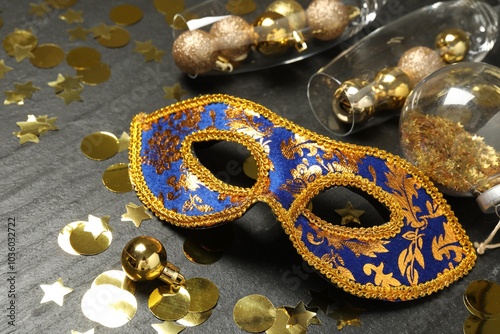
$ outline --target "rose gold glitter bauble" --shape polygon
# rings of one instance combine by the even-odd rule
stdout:
[[[320,40],[332,40],[342,35],[349,22],[350,9],[338,0],[313,0],[306,10],[308,23],[312,31],[314,37]]]
[[[428,75],[443,67],[445,64],[441,57],[435,50],[422,46],[417,46],[406,51],[401,57],[397,65],[409,76],[413,83],[415,85]]]
[[[173,44],[172,51],[173,60],[179,69],[185,73],[194,76],[208,72],[212,69],[216,59],[216,46],[213,37],[207,32],[200,30],[195,30],[191,31],[186,31],[179,35]]]
[[[213,24],[210,30],[210,33],[214,39],[216,47],[220,55],[221,55],[229,60],[238,61],[244,60],[247,56],[252,42],[253,26],[240,16],[230,16]]]

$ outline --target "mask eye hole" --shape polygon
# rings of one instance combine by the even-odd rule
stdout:
[[[386,223],[390,220],[390,211],[381,203],[376,199],[368,194],[354,187],[332,187],[324,190],[310,200],[308,208],[312,208],[312,213],[323,220],[333,225],[339,225],[349,227],[362,227],[367,228],[382,225]]]
[[[245,146],[235,142],[216,140],[210,140],[208,141],[194,142],[192,145],[194,155],[204,167],[208,169],[215,177],[221,181],[230,185],[246,188],[250,188],[255,184],[256,180],[245,174],[244,169],[244,165],[251,153]]]

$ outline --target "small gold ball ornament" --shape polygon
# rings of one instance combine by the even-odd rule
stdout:
[[[141,236],[130,240],[122,251],[121,260],[123,269],[129,278],[135,281],[155,280],[162,272],[167,258],[166,250],[160,242],[154,238],[146,236]]]
[[[408,96],[413,88],[413,84],[409,76],[401,69],[397,67],[387,67],[378,72],[375,77],[373,87],[375,93],[377,104],[377,109],[398,109],[403,106]]]
[[[284,54],[290,47],[289,39],[292,31],[289,23],[286,17],[278,13],[266,11],[258,17],[257,17],[253,24],[255,33],[255,49],[259,52],[267,56],[272,56]]]
[[[241,61],[245,59],[249,53],[252,42],[253,26],[240,16],[232,15],[214,23],[210,29],[210,33],[213,37],[217,49],[219,54],[230,61]]]
[[[344,81],[334,93],[333,97],[332,106],[335,116],[341,121],[349,124],[363,122],[370,118],[376,111],[375,107],[376,101],[374,92],[372,90],[369,82],[358,78]]]
[[[422,46],[416,46],[403,53],[399,60],[398,65],[410,78],[415,85],[428,75],[443,67],[445,64],[439,54],[434,50],[430,48]]]
[[[436,48],[444,61],[448,63],[454,63],[462,61],[466,58],[470,48],[470,42],[469,35],[464,31],[460,29],[446,29],[437,35],[435,43]]]
[[[273,12],[280,14],[287,18],[291,29],[294,31],[299,31],[305,28],[307,24],[307,19],[306,14],[304,9],[297,1],[293,0],[276,0],[269,5],[266,9],[266,11]]]
[[[212,69],[215,63],[217,55],[216,52],[216,44],[211,34],[201,30],[188,30],[179,35],[174,42],[172,48],[172,54],[174,62],[180,70],[189,75],[194,76],[208,72]]]
[[[351,9],[340,1],[336,0],[313,0],[308,7],[306,11],[307,20],[314,37],[320,40],[327,41],[337,38],[343,33],[350,21]]]

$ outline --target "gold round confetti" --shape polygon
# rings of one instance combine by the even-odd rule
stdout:
[[[245,160],[243,164],[243,170],[245,174],[246,175],[251,178],[255,180],[257,180],[258,174],[258,170],[257,166],[256,161],[253,155],[249,155]]]
[[[198,277],[186,280],[185,284],[185,288],[188,292],[191,300],[189,308],[189,312],[202,313],[212,309],[216,306],[219,298],[219,291],[217,286],[211,281],[205,278]]]
[[[37,67],[42,68],[52,68],[60,64],[65,58],[65,54],[62,48],[57,45],[53,44],[43,44],[38,46],[35,50],[32,51],[34,57],[29,59],[32,64]]]
[[[115,7],[111,9],[110,14],[110,19],[117,24],[127,26],[125,25],[130,25],[136,23],[142,19],[143,15],[142,10],[138,7],[133,5],[127,4],[123,4]]]
[[[67,53],[66,58],[66,62],[72,67],[76,69],[83,69],[90,68],[96,66],[100,64],[101,55],[99,51],[91,47],[83,47],[78,47],[73,49]]]
[[[104,82],[108,80],[111,75],[111,71],[109,65],[104,63],[100,63],[96,65],[88,68],[82,69],[77,69],[77,75],[81,77],[82,82],[88,85],[96,85]]]
[[[175,322],[179,324],[186,327],[193,327],[201,325],[204,322],[212,315],[213,310],[209,310],[201,313],[189,312],[182,318]]]
[[[97,39],[98,43],[102,45],[103,46],[110,48],[119,48],[125,46],[129,43],[130,39],[130,34],[126,29],[119,27],[112,27],[109,32],[109,38],[103,38],[102,36]]]
[[[190,304],[190,296],[187,290],[183,286],[175,287],[170,285],[168,286],[162,286],[154,290],[150,295],[148,301],[148,307],[153,314],[160,320],[168,320],[172,321],[180,319],[185,316],[188,312]]]
[[[81,221],[77,221],[68,224],[63,228],[61,230],[58,236],[58,243],[61,248],[62,249],[67,253],[73,255],[80,255],[79,253],[75,251],[70,242],[70,237],[72,232],[81,225],[83,225],[87,222]]]
[[[35,35],[31,31],[23,30],[16,30],[9,34],[4,38],[3,43],[3,47],[6,52],[10,57],[15,55],[14,49],[15,45],[21,46],[23,47],[30,46],[32,51],[37,47],[38,41]]]
[[[131,293],[125,290],[109,284],[102,284],[91,288],[83,295],[81,303],[81,308],[84,315],[91,320],[109,328],[115,328],[123,326],[133,318],[137,310],[137,300]]]
[[[119,288],[127,291],[134,295],[135,291],[135,282],[128,277],[123,270],[111,270],[104,272],[97,276],[94,280],[92,284],[92,288],[101,285],[106,284],[113,285]]]
[[[65,9],[70,7],[76,4],[77,0],[45,0],[45,2],[54,8],[59,9]]]
[[[183,252],[187,259],[194,263],[201,264],[212,264],[216,262],[221,259],[223,253],[219,251],[210,251],[202,247],[202,246],[196,239],[192,237],[187,237],[183,245]]]
[[[79,224],[71,233],[69,239],[71,247],[79,254],[84,255],[95,255],[100,253],[106,250],[110,246],[112,239],[112,235],[111,231],[104,231],[96,238],[94,238],[93,233],[85,231],[86,224]]]
[[[129,175],[128,166],[126,163],[117,163],[107,168],[103,174],[102,180],[104,185],[111,191],[119,193],[127,192],[132,190],[132,186]]]
[[[474,315],[483,319],[495,319],[500,318],[500,286],[494,282],[483,280],[478,280],[470,283],[468,286],[464,295],[464,303],[468,310]]]
[[[159,12],[164,15],[168,13],[169,11],[170,6],[172,5],[169,0],[154,0],[153,2],[154,6],[157,10]],[[184,2],[182,1],[175,1],[176,3],[179,2]]]
[[[497,334],[500,327],[500,319],[490,320],[485,320],[477,317],[473,315],[469,315],[464,324],[463,330],[465,334]]]
[[[235,305],[233,311],[233,318],[238,327],[245,331],[253,333],[264,332],[272,326],[276,317],[276,309],[270,300],[265,296],[254,294],[241,298]]]
[[[80,146],[82,153],[89,158],[95,160],[101,161],[110,158],[115,155],[118,151],[119,147],[119,141],[117,137],[113,134],[105,131],[100,131],[88,135],[82,139]]]

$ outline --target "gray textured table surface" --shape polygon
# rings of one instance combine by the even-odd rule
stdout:
[[[0,29],[1,39],[16,28],[31,28],[41,43],[57,43],[66,51],[80,45],[90,45],[101,50],[103,61],[111,65],[112,73],[110,80],[98,86],[85,88],[81,95],[83,100],[66,106],[46,83],[55,80],[58,73],[73,75],[74,71],[64,63],[53,69],[39,70],[26,60],[18,64],[1,49],[0,58],[13,68],[0,82],[0,92],[14,89],[12,84],[30,81],[41,89],[22,105],[0,105],[0,218],[2,229],[0,233],[1,279],[0,290],[0,333],[11,333],[14,328],[8,324],[7,226],[9,219],[15,219],[16,244],[15,277],[16,309],[16,333],[69,333],[73,330],[84,332],[95,327],[95,333],[156,333],[150,324],[159,322],[145,306],[151,285],[141,286],[136,294],[139,306],[136,316],[126,325],[117,329],[111,329],[95,324],[83,316],[80,307],[81,298],[97,275],[107,270],[120,268],[120,252],[129,239],[142,234],[157,236],[165,245],[171,262],[179,266],[187,277],[207,277],[217,284],[220,290],[220,300],[210,319],[200,326],[186,329],[183,333],[242,333],[233,321],[232,310],[237,300],[247,295],[257,293],[267,296],[276,306],[295,305],[302,300],[307,303],[310,299],[309,290],[337,290],[304,265],[271,212],[265,205],[257,205],[235,223],[237,238],[218,263],[205,266],[188,262],[181,249],[187,232],[155,219],[144,222],[139,228],[119,220],[128,202],[140,203],[134,193],[116,194],[107,190],[101,183],[102,171],[112,163],[129,161],[125,151],[104,162],[95,162],[84,157],[79,149],[81,138],[95,131],[109,131],[118,135],[129,129],[129,123],[133,115],[141,111],[151,112],[175,101],[164,99],[163,86],[171,86],[178,82],[189,92],[184,98],[207,93],[225,93],[253,100],[269,108],[278,114],[314,131],[328,135],[312,116],[307,102],[306,89],[308,78],[342,50],[335,48],[300,62],[252,73],[191,79],[180,73],[173,63],[170,53],[172,38],[170,29],[149,1],[128,1],[141,7],[146,18],[129,28],[133,40],[124,48],[112,50],[101,47],[94,40],[72,42],[68,40],[67,24],[59,19],[57,11],[44,20],[28,15],[30,0],[1,2],[3,25]],[[347,296],[355,304],[365,309],[361,316],[362,327],[345,327],[342,333],[460,333],[468,312],[462,303],[462,296],[469,282],[478,279],[500,280],[499,252],[493,251],[479,258],[476,266],[468,276],[442,291],[417,301],[397,303],[364,300]],[[110,225],[114,228],[112,244],[108,250],[96,256],[72,256],[61,250],[57,242],[58,233],[67,223],[86,219],[89,214],[111,216]],[[474,199],[446,197],[472,240],[483,239],[495,224],[495,217],[482,214],[477,207]],[[15,122],[25,120],[28,114],[57,116],[58,131],[45,134],[39,144],[29,143],[21,145],[12,133],[18,130]],[[381,148],[400,155],[396,119],[342,140]],[[118,1],[87,0],[78,2],[73,8],[84,12],[84,27],[91,27],[103,22],[110,24],[108,12]],[[64,307],[51,303],[40,304],[43,294],[40,284],[51,284],[59,277],[75,291],[65,297]],[[167,52],[161,63],[144,62],[141,55],[133,52],[134,40],[148,40]],[[319,312],[323,326],[310,326],[309,333],[337,333],[336,321]],[[431,1],[388,0],[401,8],[400,15]],[[485,61],[500,66],[500,50],[497,46]],[[383,21],[396,18],[396,13],[384,16]]]

